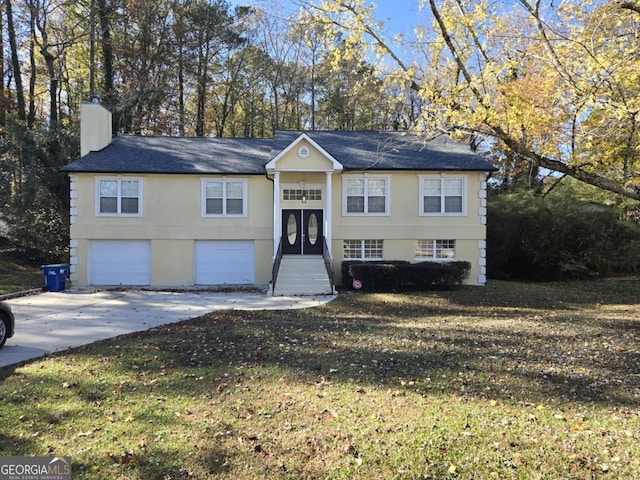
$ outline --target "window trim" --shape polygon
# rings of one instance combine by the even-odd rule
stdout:
[[[419,216],[467,216],[467,178],[464,176],[451,176],[441,174],[437,175],[418,175],[419,181],[419,191],[418,206]],[[460,212],[444,212],[444,200],[446,197],[444,194],[444,185],[446,180],[462,180],[462,207]],[[440,180],[441,186],[441,210],[438,212],[424,212],[425,180],[435,180]]]
[[[245,178],[221,177],[209,177],[207,178],[201,178],[201,214],[202,218],[246,218],[248,215],[247,209],[248,205],[248,180]],[[222,196],[223,213],[207,213],[206,207],[207,199],[206,195],[207,183],[220,182],[223,184],[223,198]],[[227,206],[226,199],[228,201],[226,183],[242,183],[242,214],[230,214],[226,213]]]
[[[384,260],[384,239],[343,239],[342,251],[343,253],[343,260],[348,261],[377,261]],[[366,246],[366,242],[381,242],[381,257],[371,258],[365,258]],[[345,242],[360,242],[360,257],[356,258],[350,257],[345,256]]]
[[[95,215],[99,217],[143,217],[143,177],[118,176],[95,176]],[[135,213],[121,213],[122,206],[121,183],[124,181],[134,181],[138,183],[138,211]],[[101,198],[103,198],[100,193],[100,185],[102,181],[116,181],[118,185],[117,202],[117,212],[102,212],[100,209]]]
[[[281,184],[280,200],[283,202],[300,202],[301,198],[290,199],[285,199],[285,191],[287,190],[291,192],[295,191],[299,191],[303,193],[303,195],[305,191],[307,193],[306,197],[308,202],[322,202],[325,198],[324,185],[315,183],[309,184],[306,183],[301,185],[300,183],[288,183],[284,184]],[[309,192],[312,191],[320,191],[320,199],[311,199]]]
[[[391,179],[391,175],[380,175],[364,174],[362,175],[343,175],[342,202],[342,216],[390,216]],[[378,180],[381,179],[385,181],[385,212],[368,212],[368,203],[366,200],[368,197],[368,185],[367,180]],[[348,188],[350,180],[365,180],[365,188],[364,201],[365,211],[363,212],[348,212]]]
[[[416,262],[432,261],[441,262],[445,262],[456,261],[457,257],[457,253],[458,243],[455,239],[419,239],[415,241],[415,245],[414,254]],[[437,256],[438,249],[437,242],[453,242],[453,257],[447,258],[442,258]],[[431,248],[434,254],[430,257],[424,256],[425,257],[418,256],[419,246],[420,242],[431,242]]]

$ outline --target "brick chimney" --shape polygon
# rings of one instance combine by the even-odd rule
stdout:
[[[90,103],[82,103],[80,106],[80,118],[81,122],[80,129],[81,142],[80,149],[81,156],[84,156],[90,152],[95,151],[100,151],[112,143],[112,116],[111,112],[95,101]]]

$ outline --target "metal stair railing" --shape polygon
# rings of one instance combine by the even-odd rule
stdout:
[[[272,296],[276,295],[275,294],[276,283],[282,259],[282,238],[281,236],[276,256],[274,260],[272,271],[272,278],[271,282],[272,286]]]
[[[334,293],[334,276],[332,264],[332,260],[331,255],[328,249],[327,244],[326,237],[323,237],[323,256],[325,267],[326,268],[330,284],[331,292],[332,296]]]

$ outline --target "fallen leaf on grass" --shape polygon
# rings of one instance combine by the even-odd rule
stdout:
[[[111,453],[108,454],[109,458],[115,463],[123,465],[134,463],[138,462],[139,458],[134,452],[130,451],[118,455]]]
[[[350,454],[356,456],[357,456],[358,452],[355,446],[351,444],[349,444],[343,447],[343,452],[346,454]]]

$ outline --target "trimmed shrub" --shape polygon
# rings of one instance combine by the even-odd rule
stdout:
[[[386,261],[382,260],[374,261],[350,260],[344,260],[341,265],[341,272],[342,284],[346,286],[352,286],[354,279],[350,271],[350,267],[353,265],[374,265],[378,264],[391,265],[407,265],[411,262],[398,260],[394,261]]]
[[[449,289],[462,284],[468,276],[471,266],[469,262],[448,262],[444,263],[432,262],[411,263],[402,261],[386,262],[368,262],[350,263],[347,267],[353,288],[368,291],[418,291],[438,289]]]
[[[369,291],[388,291],[397,290],[400,285],[399,269],[397,265],[381,263],[374,264],[363,263],[350,266],[350,276],[354,279],[352,285],[354,289],[361,289]]]

